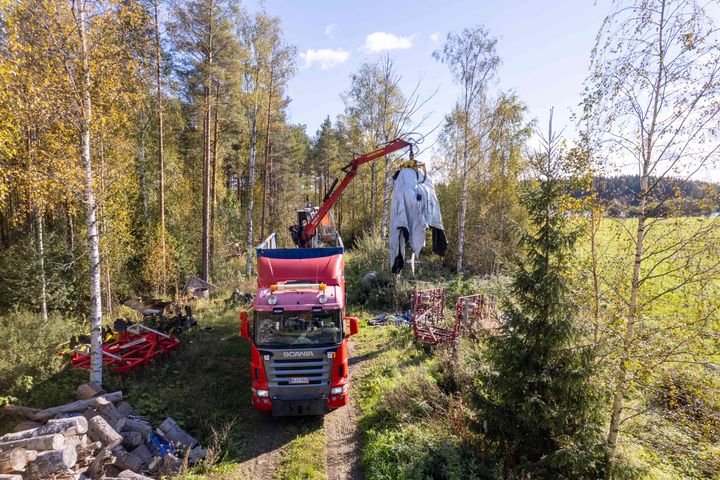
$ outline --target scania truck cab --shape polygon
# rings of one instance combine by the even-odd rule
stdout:
[[[252,404],[258,410],[270,412],[275,416],[320,415],[348,404],[348,337],[358,332],[358,318],[345,316],[344,248],[340,237],[336,235],[332,245],[313,248],[277,248],[277,236],[274,232],[257,249],[258,286],[251,319],[246,312],[241,313],[241,333],[251,344]]]

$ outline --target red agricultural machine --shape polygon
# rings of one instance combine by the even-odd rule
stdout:
[[[435,288],[414,292],[411,302],[412,314],[412,323],[415,339],[425,347],[431,347],[443,343],[455,346],[462,335],[476,335],[479,329],[486,332],[496,331],[500,324],[499,312],[495,298],[488,295],[480,294],[458,298],[455,307],[454,318],[446,320],[445,311],[445,302],[446,296],[444,288]]]
[[[112,328],[103,328],[102,340],[102,359],[104,367],[115,373],[128,372],[147,365],[155,358],[168,354],[180,346],[180,341],[177,336],[182,332],[197,325],[189,306],[182,308],[177,306],[175,315],[166,315],[166,308],[172,303],[146,297],[125,301],[124,305],[142,314],[142,323],[136,323],[131,320],[116,319]],[[58,347],[58,354],[70,356],[71,365],[76,368],[89,369],[91,361],[90,337],[86,335],[72,337],[70,341]]]
[[[102,358],[104,366],[117,373],[128,372],[147,365],[155,358],[178,348],[180,344],[179,338],[166,334],[140,324],[130,325],[124,332],[118,334],[118,339],[103,344]],[[74,351],[71,361],[72,366],[76,368],[89,369],[91,360],[89,345],[82,345]]]

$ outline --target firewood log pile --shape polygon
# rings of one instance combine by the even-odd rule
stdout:
[[[184,466],[190,466],[204,459],[207,453],[194,438],[181,429],[172,418],[168,418],[154,430],[151,424],[133,411],[132,405],[123,400],[122,392],[105,393],[96,385],[89,383],[80,386],[77,390],[78,401],[42,410],[9,404],[3,408],[4,413],[19,416],[27,420],[17,425],[13,432],[0,436],[0,480],[76,479],[93,480],[111,480],[118,479],[147,480],[176,473]]]

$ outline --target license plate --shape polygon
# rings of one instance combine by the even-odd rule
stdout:
[[[309,383],[309,379],[305,377],[300,377],[296,378],[290,378],[289,381],[290,384],[307,384]]]

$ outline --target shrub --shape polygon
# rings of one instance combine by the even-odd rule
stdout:
[[[40,316],[27,312],[15,312],[0,317],[0,349],[3,353],[0,360],[0,403],[13,402],[21,402],[39,406],[51,405],[70,395],[79,381],[65,381],[57,376],[66,375],[74,378],[84,377],[85,373],[68,368],[68,357],[57,355],[55,351],[56,346],[69,340],[70,336],[79,333],[82,329],[79,321],[53,314],[47,323],[43,323]]]

